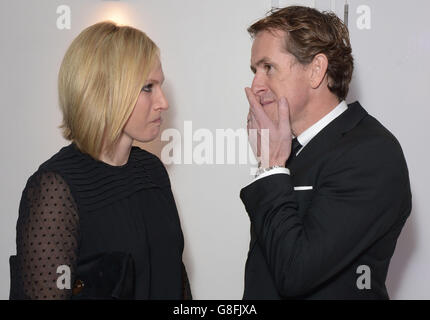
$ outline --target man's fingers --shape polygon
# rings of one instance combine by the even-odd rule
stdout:
[[[279,124],[279,128],[288,129],[290,128],[289,109],[289,106],[287,101],[285,97],[281,97],[278,102],[278,106]]]
[[[245,92],[248,100],[249,101],[250,109],[250,113],[255,113],[255,109],[258,109],[258,107],[262,108],[262,107],[258,101],[254,94],[251,90],[250,88],[245,88]]]
[[[247,87],[248,88],[245,88],[246,95],[248,99],[250,106],[250,112],[255,116],[256,120],[264,126],[266,126],[271,120],[269,119],[260,103],[255,96],[251,89]]]
[[[257,130],[258,132],[260,128],[259,129],[259,124],[254,114],[250,112],[248,123],[248,128]]]
[[[259,103],[256,98],[254,94],[250,88],[248,87],[246,87],[245,90],[246,95],[248,100],[251,106],[252,104],[252,106]]]
[[[247,118],[247,131],[249,136],[249,132],[250,132],[249,130],[254,128],[254,125],[251,112],[249,111]]]

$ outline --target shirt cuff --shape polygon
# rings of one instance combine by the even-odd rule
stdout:
[[[257,177],[246,186],[248,186],[260,179],[271,175],[278,174],[286,174],[290,175],[290,170],[287,168],[282,167],[278,167],[264,172]]]

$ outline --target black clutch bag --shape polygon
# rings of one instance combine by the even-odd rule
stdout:
[[[72,299],[77,300],[93,300],[130,299],[134,299],[135,270],[134,265],[134,261],[131,255],[123,252],[110,252],[100,254],[82,259],[78,262],[74,284],[72,291]]]

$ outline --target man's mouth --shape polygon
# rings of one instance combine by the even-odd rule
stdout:
[[[275,102],[275,100],[264,100],[266,101],[261,101],[261,104],[263,107],[270,104]]]

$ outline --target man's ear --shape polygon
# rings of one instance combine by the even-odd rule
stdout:
[[[310,70],[310,83],[312,88],[315,89],[319,87],[325,78],[328,66],[328,60],[325,54],[320,53],[316,55],[310,65],[309,64]]]

